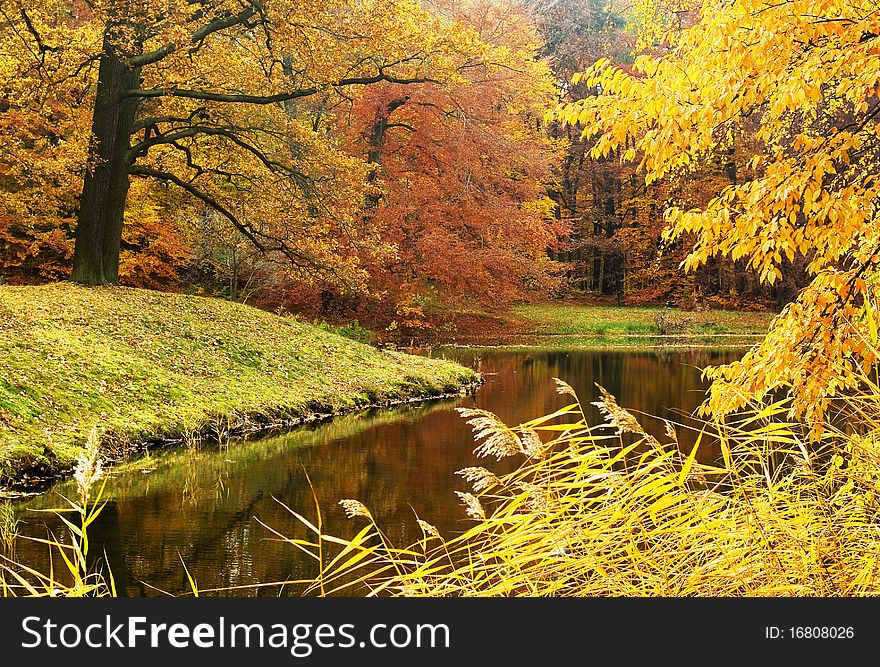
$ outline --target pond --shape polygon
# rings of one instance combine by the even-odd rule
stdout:
[[[219,447],[180,448],[155,454],[125,470],[111,470],[105,494],[109,502],[90,531],[92,554],[106,554],[120,595],[137,596],[186,593],[188,586],[184,563],[201,590],[237,587],[313,577],[316,564],[289,544],[274,539],[267,525],[287,536],[308,537],[305,530],[283,505],[315,521],[315,494],[327,533],[351,537],[360,525],[346,518],[338,500],[352,498],[364,502],[392,541],[402,547],[421,536],[414,516],[427,520],[448,536],[468,525],[454,490],[471,490],[454,471],[478,464],[503,473],[516,462],[477,459],[471,429],[453,409],[460,406],[484,408],[512,425],[555,411],[569,401],[555,392],[554,376],[574,386],[584,406],[598,397],[597,382],[617,397],[619,403],[641,417],[640,413],[680,421],[701,403],[706,393],[700,369],[735,359],[738,353],[707,350],[675,351],[516,350],[495,349],[449,349],[439,354],[471,366],[484,374],[485,382],[474,395],[340,417],[328,423]],[[41,537],[64,534],[64,527],[52,514],[33,511],[63,506],[61,495],[76,497],[75,487],[69,481],[19,505],[20,534]],[[19,538],[16,545],[16,560],[42,568],[48,567],[47,546]],[[280,595],[297,593],[293,588],[263,587],[227,591],[231,595]],[[663,434],[663,422],[646,416],[642,422],[651,433]],[[709,448],[699,458],[710,463],[715,455]],[[598,413],[589,405],[591,424],[600,422]]]

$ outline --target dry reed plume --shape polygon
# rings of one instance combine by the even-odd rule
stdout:
[[[350,514],[368,518],[368,524],[351,540],[315,533],[315,539],[288,541],[314,555],[323,544],[325,557],[320,577],[322,595],[366,588],[369,595],[442,596],[870,596],[879,593],[880,505],[880,388],[871,382],[864,395],[849,401],[851,424],[860,423],[859,434],[845,434],[827,424],[821,442],[809,441],[810,428],[786,421],[787,400],[756,407],[727,424],[707,423],[689,439],[696,443],[682,452],[678,440],[684,426],[666,423],[666,443],[645,432],[637,419],[600,388],[599,408],[607,423],[589,427],[577,400],[555,412],[512,429],[486,411],[460,410],[474,428],[479,456],[520,456],[523,464],[514,472],[498,476],[483,467],[470,467],[457,472],[472,484],[473,493],[459,493],[472,526],[461,534],[443,537],[422,518],[423,539],[407,546],[390,545],[366,507],[349,499]],[[714,466],[697,463],[698,453],[711,446],[719,453]],[[559,382],[559,393],[576,397],[570,386]]]
[[[77,484],[78,500],[64,499],[69,507],[51,510],[63,521],[69,532],[69,543],[51,534],[46,538],[27,538],[46,545],[50,552],[50,561],[54,563],[53,554],[63,563],[63,571],[40,572],[7,556],[0,554],[0,597],[50,597],[115,596],[116,592],[111,572],[94,571],[90,568],[88,528],[97,518],[103,508],[102,497],[106,480],[103,469],[103,461],[100,455],[100,440],[97,431],[93,430],[89,436],[85,448],[77,458],[74,475]],[[68,519],[64,514],[75,514],[77,519]]]

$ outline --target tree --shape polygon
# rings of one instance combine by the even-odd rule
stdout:
[[[551,195],[571,224],[572,232],[555,256],[566,268],[566,285],[571,291],[589,293],[592,298],[613,294],[619,304],[672,303],[686,307],[712,303],[716,305],[771,303],[773,287],[760,287],[755,275],[740,263],[720,258],[687,275],[677,268],[685,253],[686,241],[670,245],[662,243],[662,209],[667,201],[686,207],[704,206],[721,178],[724,186],[736,180],[738,166],[741,170],[752,156],[748,128],[742,128],[731,146],[717,152],[714,158],[675,183],[646,185],[633,162],[623,162],[615,156],[591,156],[594,137],[581,138],[578,127],[553,121],[548,125],[552,136],[565,137],[568,143],[558,187]],[[534,8],[545,43],[545,53],[560,81],[559,100],[569,103],[598,92],[581,82],[571,83],[572,74],[583,71],[604,57],[629,73],[638,42],[649,43],[656,30],[644,30],[664,23],[676,24],[688,18],[675,13],[680,7],[651,3],[599,3],[594,0],[528,2]],[[786,285],[796,276],[794,271],[786,271]]]
[[[119,276],[121,281],[131,286],[162,290],[177,283],[181,274],[192,262],[192,250],[183,237],[180,221],[175,209],[177,203],[167,197],[165,192],[155,192],[163,188],[162,184],[145,180],[139,180],[132,183],[132,195],[126,208],[119,263]]]
[[[193,252],[192,269],[200,273],[199,286],[215,286],[232,301],[246,302],[256,294],[273,288],[282,283],[282,278],[288,269],[285,265],[271,261],[222,216],[212,209],[206,207],[190,216],[186,231]]]
[[[495,303],[550,285],[553,266],[546,249],[555,245],[561,229],[553,202],[546,197],[562,147],[545,136],[542,120],[544,111],[554,100],[554,81],[547,63],[537,56],[542,44],[529,15],[513,2],[448,2],[437,3],[440,11],[460,25],[471,27],[476,42],[484,45],[480,57],[461,67],[462,79],[445,85],[382,83],[364,91],[343,117],[349,123],[349,150],[366,158],[373,168],[368,179],[375,188],[368,198],[364,215],[393,250],[367,258],[373,294],[379,295],[401,315],[400,321],[423,321],[425,306],[458,305],[475,299]]]
[[[29,11],[20,15],[18,7],[4,3],[0,10],[0,132],[3,138],[0,154],[0,252],[3,256],[3,277],[16,279],[23,274],[39,276],[42,280],[69,276],[72,251],[71,236],[82,178],[78,171],[85,160],[88,119],[83,99],[88,96],[88,84],[82,74],[90,67],[93,37],[85,25],[75,31],[47,26],[30,14],[50,12],[49,3],[28,3]]]
[[[22,159],[7,160],[5,172],[17,182],[4,193],[11,199],[51,181],[49,158],[61,160],[61,175],[83,170],[59,186],[67,194],[79,180],[72,279],[88,284],[117,283],[124,214],[132,176],[173,184],[225,217],[262,252],[283,255],[296,266],[334,274],[338,269],[335,253],[313,239],[326,237],[330,228],[351,227],[360,197],[349,186],[363,181],[361,165],[334,151],[333,143],[316,119],[333,96],[350,96],[352,88],[382,82],[409,83],[455,75],[454,63],[465,46],[455,27],[423,10],[415,0],[315,1],[213,0],[68,0],[60,5],[50,0],[10,0],[1,10],[4,24],[0,39],[0,73],[5,98],[13,113],[28,116],[27,128],[48,124],[38,146],[25,138],[15,147],[41,167],[22,176]],[[80,129],[89,111],[91,132]],[[329,166],[320,160],[333,153]]]
[[[580,79],[600,93],[558,109],[559,118],[584,125],[584,134],[597,137],[593,154],[639,160],[648,182],[680,177],[729,144],[736,127],[746,118],[757,124],[754,135],[761,147],[750,165],[754,174],[722,189],[704,207],[688,210],[671,208],[666,215],[670,240],[692,233],[696,240],[683,266],[690,271],[719,255],[746,261],[768,285],[780,280],[783,265],[802,257],[813,280],[775,320],[766,338],[737,362],[711,370],[713,381],[707,407],[716,414],[726,414],[783,387],[792,391],[792,415],[818,423],[834,395],[858,386],[860,374],[876,364],[876,307],[872,292],[877,289],[880,240],[877,203],[880,185],[878,128],[880,72],[880,19],[873,5],[856,0],[769,3],[761,0],[704,1],[694,26],[668,35],[666,43],[650,54],[637,57],[630,74],[601,60]]]

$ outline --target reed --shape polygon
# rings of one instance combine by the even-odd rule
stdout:
[[[0,503],[0,552],[7,555],[12,555],[16,538],[18,535],[18,528],[19,522],[11,505],[7,501]]]
[[[74,499],[62,497],[68,506],[45,511],[56,513],[68,529],[69,542],[51,534],[45,538],[23,537],[46,545],[50,552],[50,561],[53,565],[48,572],[42,572],[15,560],[11,554],[0,554],[0,596],[5,597],[55,597],[116,596],[115,584],[110,569],[96,570],[90,560],[89,526],[97,519],[105,504],[103,498],[105,479],[97,430],[93,430],[88,438],[86,446],[77,459],[74,474],[77,485],[78,497]],[[63,570],[57,573],[53,567],[56,559],[63,563]]]
[[[321,571],[307,593],[329,595],[365,590],[368,595],[431,596],[856,596],[877,595],[880,554],[880,386],[866,376],[865,393],[846,402],[845,431],[825,423],[820,430],[786,420],[788,400],[755,406],[726,423],[705,421],[696,436],[696,444],[682,452],[678,443],[683,425],[668,423],[663,442],[651,435],[603,389],[598,405],[606,422],[590,427],[571,387],[559,381],[559,392],[574,400],[556,412],[510,428],[488,412],[460,409],[475,430],[478,454],[491,457],[520,456],[523,464],[511,474],[497,475],[483,466],[458,471],[473,486],[472,493],[460,494],[471,526],[460,534],[444,537],[425,519],[417,519],[424,535],[412,545],[391,545],[367,508],[352,498],[341,502],[351,516],[366,517],[367,524],[351,539],[322,534],[318,526],[293,512],[312,531],[308,539],[283,539],[321,560]],[[715,465],[700,465],[697,453],[711,441],[722,450]]]

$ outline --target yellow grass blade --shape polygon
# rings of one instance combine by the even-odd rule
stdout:
[[[701,431],[691,451],[686,460],[678,477],[677,482],[679,486],[683,486],[696,460],[696,456],[701,443],[704,432]]]

